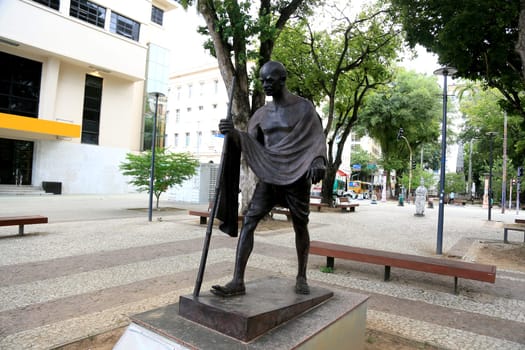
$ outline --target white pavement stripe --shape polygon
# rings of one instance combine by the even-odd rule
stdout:
[[[150,223],[144,218],[134,219],[110,220],[105,220],[101,222],[85,222],[46,224],[45,228],[37,230],[46,234],[18,237],[0,242],[1,251],[0,258],[0,265],[9,265],[33,262],[101,252],[102,250],[107,251],[146,246],[150,245],[174,242],[203,237],[204,229],[200,227],[191,225],[185,225],[183,230],[172,222],[168,221],[155,221]]]
[[[435,346],[452,350],[513,350],[525,349],[525,344],[523,344],[461,330],[400,316],[372,310],[368,310],[367,315],[367,327],[424,343],[428,343]]]
[[[0,288],[0,311],[7,310],[81,294],[105,289],[157,277],[198,268],[201,256],[201,251],[190,254],[167,257],[123,265],[44,280],[37,281]],[[208,264],[227,260],[236,253],[233,249],[221,248],[210,252],[208,258]]]

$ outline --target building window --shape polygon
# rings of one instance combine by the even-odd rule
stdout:
[[[203,111],[204,107],[202,106],[200,106],[198,107],[199,111]]]
[[[178,147],[179,145],[179,135],[180,134],[176,133],[174,135],[174,147]]]
[[[87,0],[71,0],[70,9],[70,16],[77,18],[81,20],[97,26],[101,28],[104,28],[106,13],[106,8]]]
[[[1,52],[0,53],[0,112],[19,115],[29,117],[38,118],[39,99],[42,69],[42,63]]]
[[[202,133],[203,132],[199,131],[197,133],[197,150],[198,152],[201,144],[202,138]]]
[[[151,17],[151,21],[162,26],[163,24],[163,19],[164,11],[161,9],[155,6],[152,6]]]
[[[192,109],[191,107],[188,107],[187,110],[188,113],[191,113]]]
[[[96,76],[86,75],[84,100],[82,128],[81,143],[94,144],[98,145],[99,141],[100,111],[101,109],[102,91],[102,85],[103,79]]]
[[[214,94],[218,94],[218,89],[219,85],[218,84],[218,80],[214,80]]]
[[[212,108],[215,109],[217,109],[217,104],[212,104]]]
[[[111,13],[110,32],[118,34],[133,40],[137,41],[139,40],[140,24],[133,20],[114,12]]]
[[[204,86],[205,86],[204,82],[200,82],[199,87],[199,95],[202,96],[204,95]]]
[[[178,123],[180,122],[180,109],[176,109],[175,114],[175,122]]]
[[[185,146],[188,147],[190,146],[190,134],[189,132],[185,134]]]
[[[188,98],[191,98],[192,96],[192,86],[190,83],[188,86]]]
[[[60,2],[59,0],[33,0],[33,1],[41,4],[56,10],[59,10],[59,6]]]
[[[181,92],[182,88],[180,86],[178,87],[177,88],[177,100],[180,101],[181,99]]]

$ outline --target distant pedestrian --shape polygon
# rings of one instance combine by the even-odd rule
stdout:
[[[453,204],[455,196],[455,193],[452,191],[449,195],[449,204]]]

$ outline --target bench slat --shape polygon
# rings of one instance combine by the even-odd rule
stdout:
[[[210,212],[208,211],[201,211],[189,210],[188,213],[189,215],[196,216],[200,217],[200,224],[204,225],[207,224],[207,218],[209,218],[210,214]],[[243,215],[238,215],[238,220],[241,221],[243,220]]]
[[[37,215],[33,216],[20,216],[4,217],[0,217],[0,226],[9,226],[20,225],[33,224],[48,223],[48,218],[43,216]]]
[[[447,260],[439,258],[419,256],[364,248],[360,248],[318,241],[312,241],[310,247],[310,253],[312,254],[376,264],[386,266],[396,267],[451,276],[494,283],[496,274],[496,266],[460,261]]]

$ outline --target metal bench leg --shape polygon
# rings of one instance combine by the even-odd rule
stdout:
[[[508,229],[506,228],[504,228],[504,243],[508,243]]]
[[[334,266],[334,259],[335,261],[334,257],[327,257],[327,263],[326,263],[328,268],[332,268],[333,270]]]
[[[24,226],[25,225],[21,224],[19,226],[19,235],[22,235],[20,236],[24,235]]]
[[[391,266],[385,266],[384,282],[385,281],[389,281],[390,279]]]
[[[201,216],[200,219],[200,223],[201,225],[205,225],[207,222],[207,217],[203,216]]]
[[[459,294],[458,285],[458,278],[456,275],[454,278],[454,292],[456,295]]]

